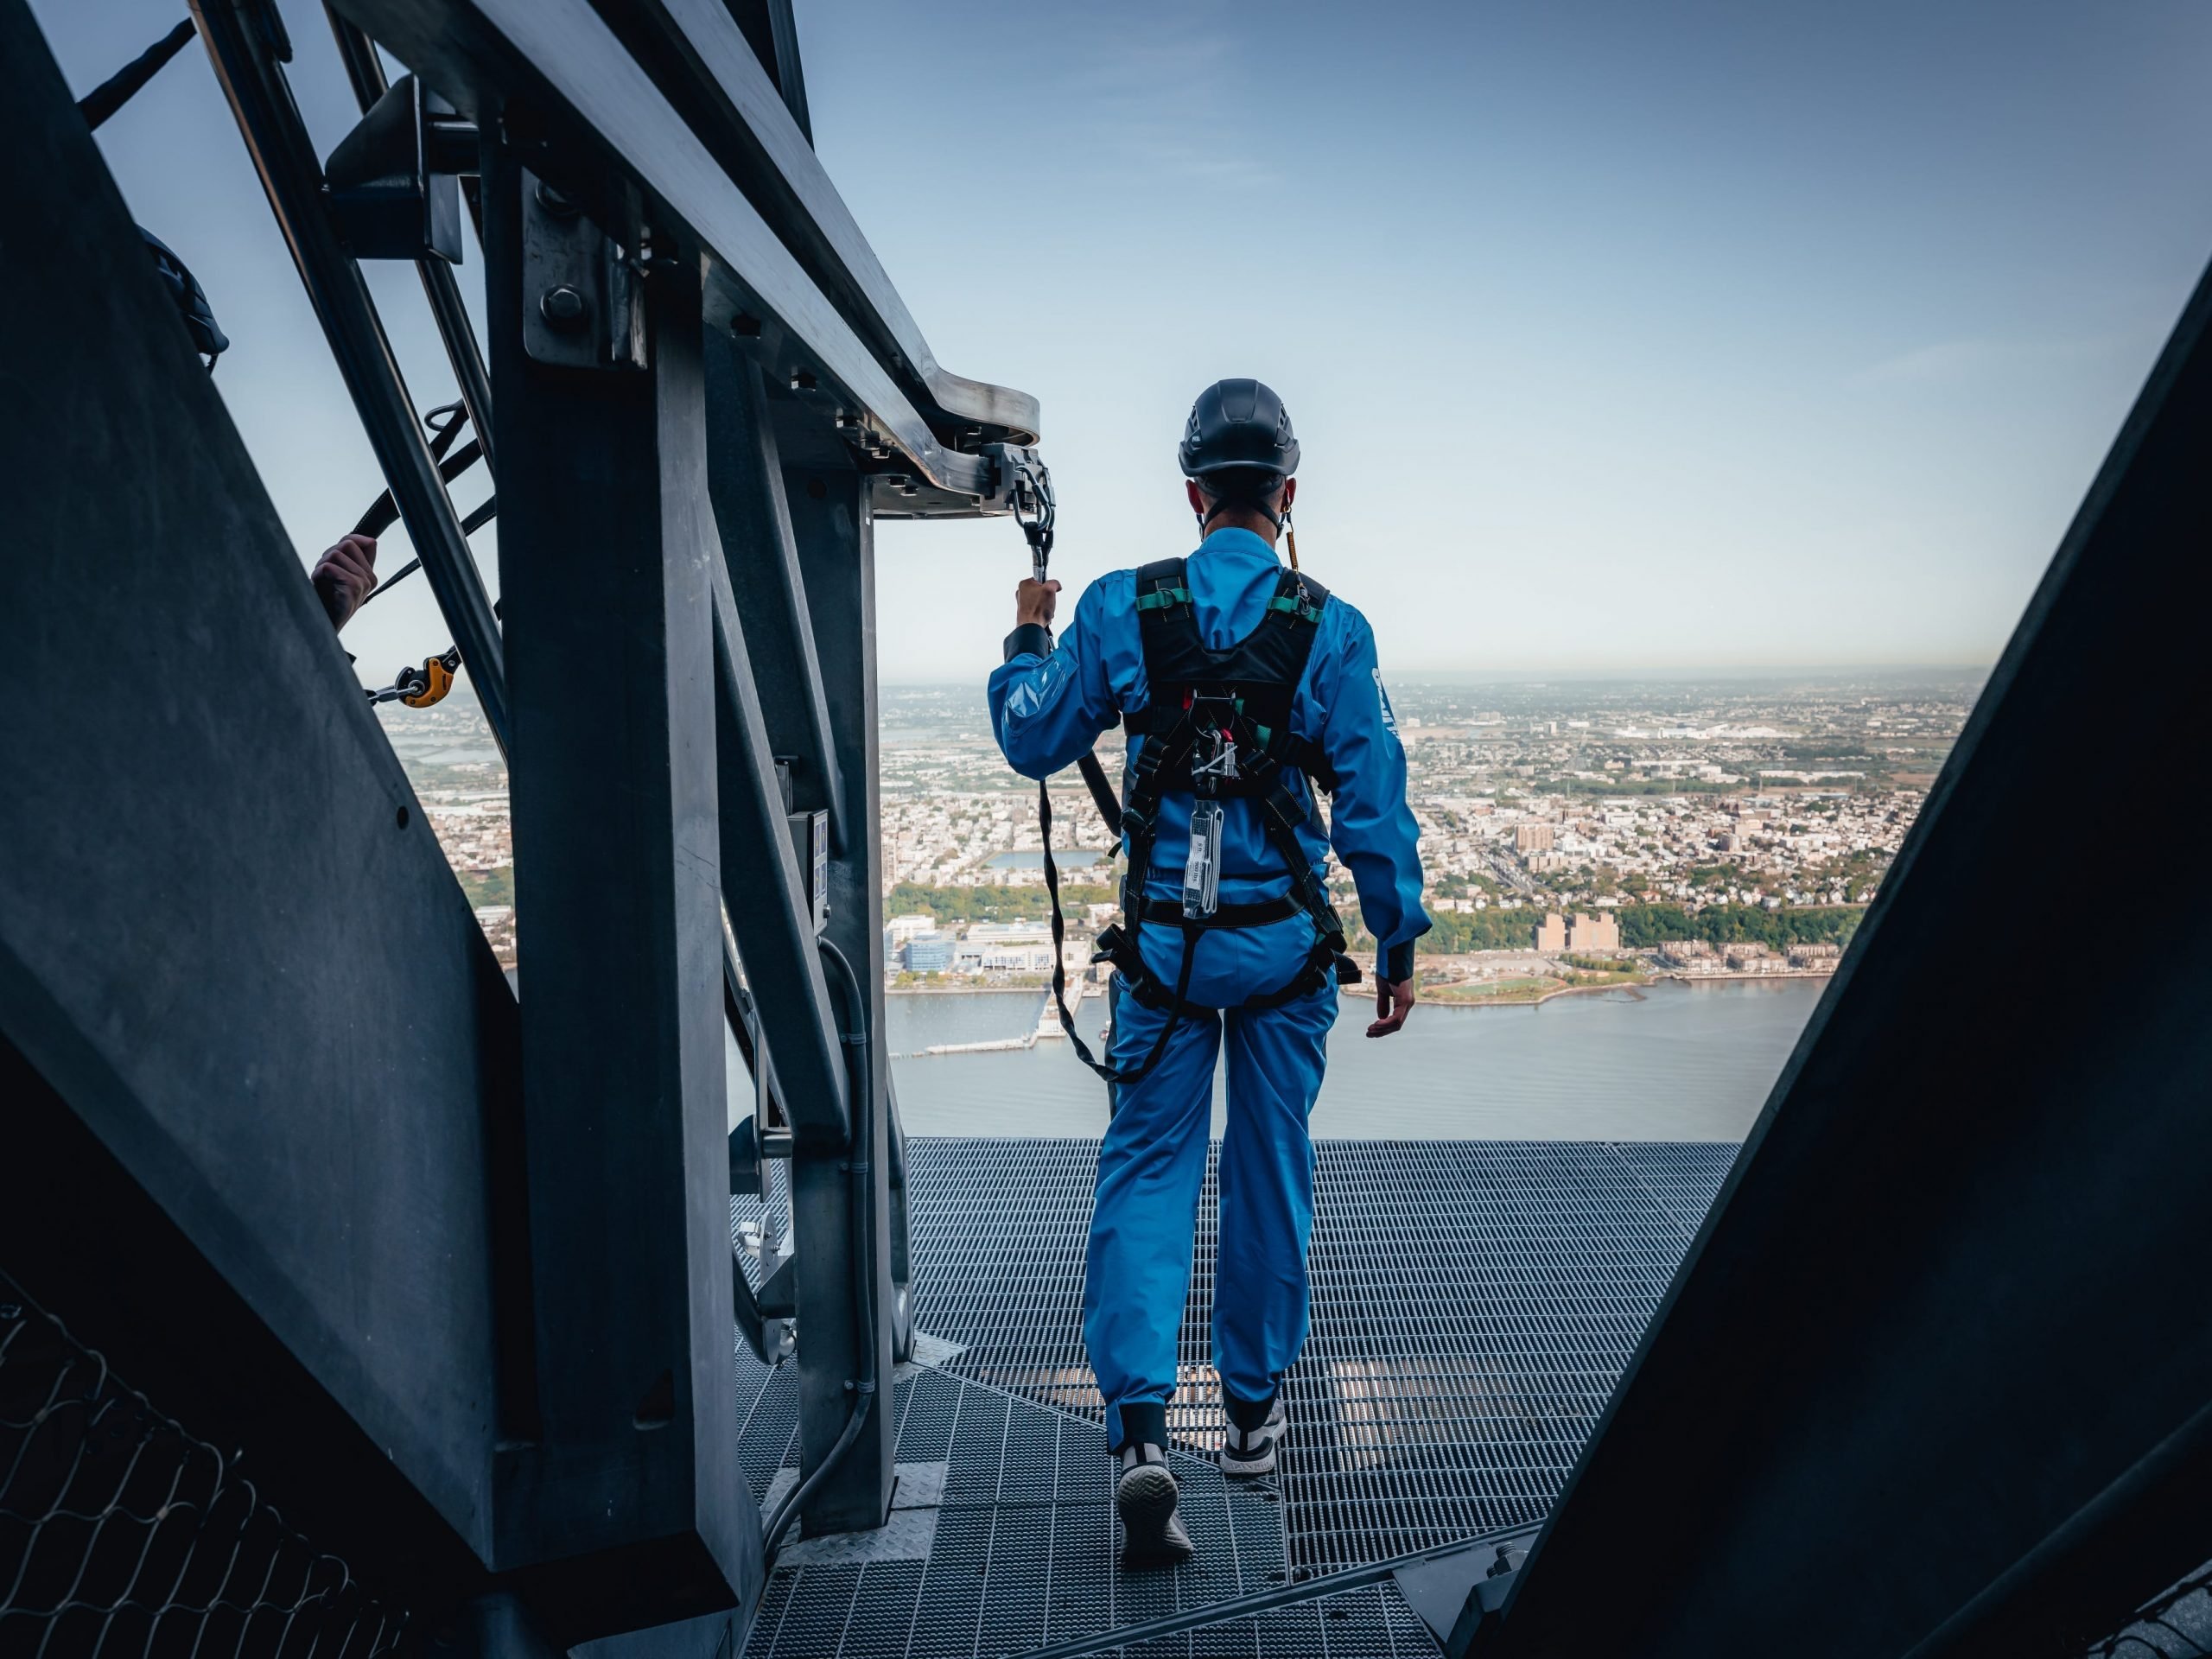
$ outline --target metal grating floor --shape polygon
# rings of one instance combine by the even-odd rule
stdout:
[[[823,1659],[827,1656],[993,1656],[1150,1619],[1279,1585],[1286,1579],[1279,1493],[1224,1479],[1209,1462],[1185,1458],[1177,1470],[1183,1513],[1200,1554],[1186,1567],[1125,1573],[1119,1569],[1106,1441],[1099,1427],[944,1370],[918,1369],[893,1387],[902,1486],[912,1471],[944,1468],[942,1496],[918,1536],[893,1527],[857,1539],[860,1560],[815,1555],[808,1541],[787,1544],[749,1638],[751,1659]],[[1327,1602],[1193,1631],[1128,1650],[1181,1659],[1295,1653],[1427,1656],[1433,1644],[1393,1586],[1353,1591]],[[768,1372],[741,1354],[741,1392],[750,1415],[741,1444],[754,1497],[763,1501],[794,1473],[790,1370]]]
[[[840,1561],[787,1550],[747,1649],[753,1655],[1001,1655],[1504,1526],[1535,1522],[1548,1508],[1737,1152],[1734,1145],[1325,1141],[1318,1147],[1313,1335],[1285,1386],[1291,1427],[1281,1472],[1267,1483],[1225,1483],[1208,1461],[1222,1428],[1209,1351],[1215,1195],[1211,1172],[1204,1194],[1173,1431],[1187,1456],[1177,1472],[1200,1560],[1173,1573],[1122,1573],[1116,1566],[1103,1413],[1081,1347],[1082,1266],[1096,1141],[915,1139],[909,1143],[918,1325],[959,1352],[897,1385],[901,1465],[943,1471],[943,1499],[913,1559]],[[1427,1654],[1433,1647],[1395,1591],[1388,1586],[1185,1635],[1142,1649],[1164,1654]],[[747,1420],[741,1442],[756,1497],[795,1456],[791,1378],[741,1358]]]

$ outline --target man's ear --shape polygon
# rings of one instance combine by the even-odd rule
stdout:
[[[1294,503],[1297,487],[1297,480],[1294,477],[1286,479],[1281,487],[1281,507],[1282,511],[1287,512]]]
[[[1185,479],[1186,499],[1192,512],[1203,518],[1205,509],[1204,497],[1197,480]]]

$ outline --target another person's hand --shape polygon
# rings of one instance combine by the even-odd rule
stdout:
[[[1396,982],[1378,981],[1376,994],[1376,1020],[1366,1029],[1368,1038],[1385,1037],[1396,1032],[1402,1027],[1416,1000],[1414,977]]]
[[[1056,597],[1061,589],[1061,584],[1057,579],[1040,582],[1027,577],[1018,586],[1016,626],[1033,624],[1050,628],[1056,609]]]
[[[342,629],[362,604],[378,581],[374,568],[377,543],[375,537],[350,532],[326,552],[313,569],[311,581],[335,629]]]

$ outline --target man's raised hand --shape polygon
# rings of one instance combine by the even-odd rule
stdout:
[[[1057,596],[1062,585],[1056,578],[1040,582],[1033,578],[1023,578],[1017,589],[1016,626],[1033,624],[1049,628],[1054,618]]]
[[[375,537],[350,532],[324,554],[313,569],[311,581],[335,629],[343,629],[378,582],[374,569],[377,544]]]

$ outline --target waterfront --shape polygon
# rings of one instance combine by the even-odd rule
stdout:
[[[1398,1036],[1371,1042],[1363,1033],[1372,1004],[1346,999],[1331,1046],[1329,1077],[1312,1121],[1317,1136],[1340,1138],[1737,1141],[1749,1129],[1827,981],[1779,978],[1700,985],[1666,981],[1641,990],[1561,997],[1538,1007],[1460,1007],[1424,1002]],[[1079,1065],[1065,1042],[1046,1040],[1026,1051],[911,1058],[893,1062],[904,1124],[912,1135],[1098,1135],[1106,1126],[1106,1089]],[[886,1029],[893,1052],[912,1055],[926,1046],[1018,1036],[1033,1027],[1044,999],[1034,990],[971,995],[893,994]],[[1078,1028],[1092,1045],[1106,1018],[1103,999],[1079,1005]],[[1222,1111],[1217,1077],[1216,1133]]]

